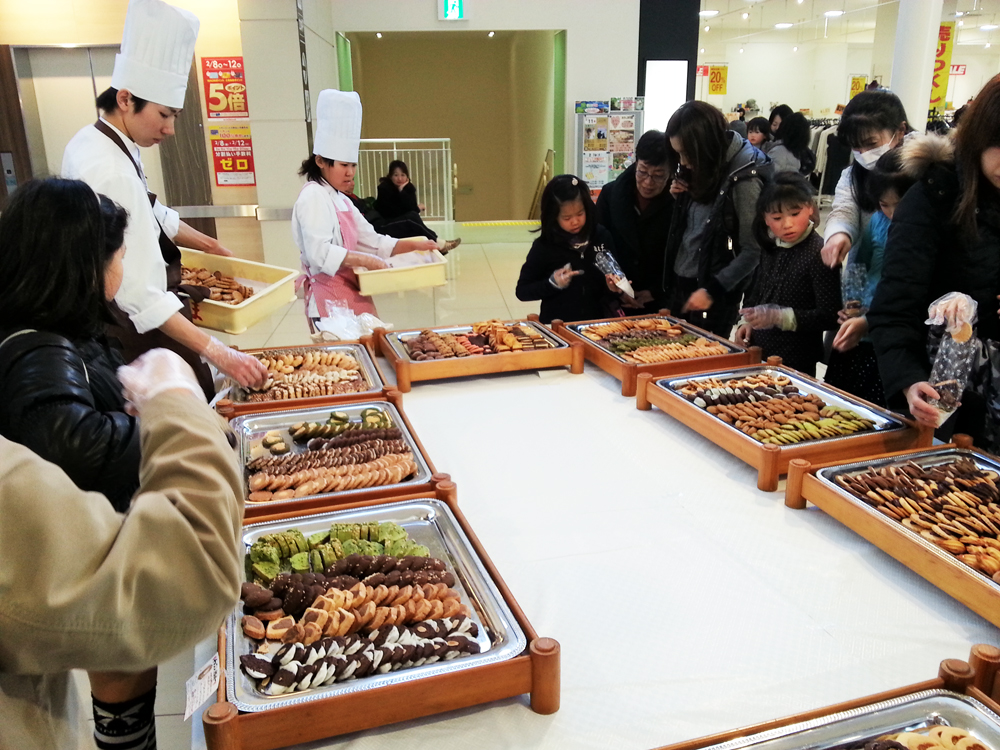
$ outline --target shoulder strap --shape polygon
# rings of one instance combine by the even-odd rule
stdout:
[[[26,334],[36,332],[38,331],[35,329],[22,329],[11,334],[5,338],[0,342],[0,347],[7,343],[16,337]]]
[[[119,148],[129,159],[141,181],[145,184],[144,177],[140,168],[118,134],[102,120],[98,120],[94,125],[96,129],[116,144]]]

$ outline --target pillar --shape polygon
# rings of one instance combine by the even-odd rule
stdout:
[[[900,0],[892,68],[891,88],[901,99],[912,127],[921,133],[926,126],[935,53],[943,6],[942,0]]]
[[[892,79],[893,58],[899,12],[899,2],[884,2],[877,7],[873,50],[872,54],[871,77],[880,81],[887,86]]]

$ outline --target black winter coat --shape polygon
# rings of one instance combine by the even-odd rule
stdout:
[[[654,199],[642,214],[638,213],[636,198],[637,189],[635,173],[638,165],[633,164],[613,182],[603,187],[597,201],[598,220],[610,233],[615,249],[615,256],[635,291],[649,290],[655,300],[650,310],[655,311],[667,305],[667,297],[663,284],[665,258],[674,200],[667,189]]]
[[[540,321],[547,324],[556,319],[570,322],[604,318],[614,314],[618,308],[618,297],[608,289],[604,274],[595,265],[595,247],[603,245],[606,250],[614,254],[614,246],[609,232],[598,224],[592,241],[580,252],[566,245],[550,244],[540,237],[535,240],[522,267],[516,289],[516,297],[522,301],[541,300]],[[553,273],[568,263],[576,270],[583,270],[584,274],[573,277],[568,288],[560,290],[548,282]]]
[[[981,201],[977,218],[979,237],[970,243],[950,218],[960,196],[961,177],[956,170],[951,142],[939,136],[927,136],[904,146],[904,170],[920,180],[909,189],[896,209],[889,230],[882,275],[868,317],[871,337],[878,357],[879,369],[890,404],[905,405],[904,390],[914,383],[927,380],[931,367],[927,350],[928,327],[925,323],[929,304],[950,291],[966,293],[978,302],[977,336],[982,340],[1000,341],[1000,320],[997,313],[997,295],[1000,291],[1000,203],[995,193],[985,201],[983,193],[993,192],[988,186],[980,188]]]
[[[374,207],[384,220],[391,220],[411,212],[420,214],[416,194],[416,189],[412,183],[407,183],[401,191],[392,182],[380,182],[377,187],[377,194]]]
[[[118,354],[94,339],[75,344],[56,334],[35,331],[12,336],[0,349],[0,391],[6,395],[0,411],[0,434],[27,447],[43,458],[59,466],[81,489],[103,493],[120,512],[126,511],[139,484],[140,438],[137,420],[124,412],[125,403],[115,371],[124,363]],[[0,331],[0,342],[16,331]]]

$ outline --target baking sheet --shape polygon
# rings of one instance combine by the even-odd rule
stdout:
[[[918,730],[939,724],[965,729],[993,748],[1000,748],[1000,718],[980,702],[970,697],[944,690],[926,691],[750,736],[711,746],[711,750],[733,750],[750,747],[769,750],[847,750],[861,747],[868,741],[885,734]]]
[[[362,378],[368,387],[360,391],[356,391],[349,394],[337,394],[342,396],[370,393],[377,393],[383,389],[384,384],[378,374],[369,352],[362,344],[341,344],[319,347],[290,347],[269,351],[258,349],[244,350],[243,353],[255,356],[259,355],[272,358],[278,355],[289,353],[295,355],[303,355],[309,352],[325,352],[334,351],[344,353],[353,357],[360,363]],[[253,403],[272,404],[282,402],[294,402],[296,399],[277,399],[260,402],[248,402],[251,391],[243,388],[233,380],[229,379],[231,385],[230,398],[234,403]]]
[[[305,691],[273,697],[262,695],[239,667],[239,656],[253,651],[253,642],[245,637],[240,626],[243,605],[238,605],[227,620],[227,695],[241,711],[259,711],[333,697],[340,695],[467,669],[514,658],[526,649],[527,639],[502,596],[447,505],[437,499],[429,498],[334,512],[248,526],[244,529],[243,540],[247,549],[262,535],[295,527],[307,535],[326,530],[334,523],[394,522],[402,526],[413,540],[428,547],[431,556],[443,560],[456,577],[455,589],[460,593],[462,601],[472,609],[471,617],[479,627],[478,641],[482,653],[380,675],[374,675]]]
[[[871,433],[902,430],[907,426],[890,412],[865,405],[827,389],[821,384],[805,379],[793,371],[764,366],[727,371],[723,371],[661,379],[655,382],[654,385],[668,391],[680,399],[687,400],[678,390],[682,385],[710,380],[734,380],[757,376],[787,377],[802,393],[813,394],[821,398],[829,405],[849,409],[862,417],[875,423],[874,429],[851,434],[805,441],[795,445],[807,445],[847,439]],[[733,426],[719,420],[728,426],[738,435],[755,444],[762,444]]]
[[[247,462],[262,456],[270,456],[269,451],[260,444],[268,431],[279,429],[285,430],[290,426],[299,422],[326,422],[333,411],[347,413],[355,422],[364,409],[375,408],[390,414],[393,426],[401,430],[403,438],[410,448],[418,470],[413,478],[400,483],[329,493],[324,493],[296,498],[255,503],[247,501],[248,506],[277,506],[323,496],[348,496],[371,491],[419,484],[429,481],[432,473],[400,414],[393,404],[386,402],[369,402],[343,405],[333,404],[322,407],[244,415],[231,421],[231,426],[238,438],[240,459],[244,468],[244,488],[251,473],[245,469]],[[306,453],[306,443],[296,443],[289,438],[286,442],[291,448],[292,453]]]
[[[413,360],[405,346],[404,342],[421,334],[426,328],[393,332],[385,334],[392,348],[400,358],[409,360],[417,364],[422,364],[417,360]],[[513,323],[508,323],[507,328],[515,325],[521,328],[536,330],[549,344],[552,349],[567,348],[568,344],[554,335],[545,327],[532,321],[517,321]],[[459,335],[471,334],[473,329],[471,325],[450,327],[438,327],[430,329],[439,334],[449,333]],[[432,361],[440,362],[459,358],[455,357]],[[499,356],[496,354],[490,355],[469,355],[474,357],[491,356]]]
[[[630,320],[666,320],[682,329],[687,333],[701,337],[724,346],[727,350],[727,354],[743,353],[747,350],[726,339],[704,330],[698,329],[682,320],[667,316],[659,315],[651,315],[640,318],[630,318]],[[600,343],[585,336],[583,332],[589,328],[607,325],[608,321],[586,324],[570,324],[565,327],[580,335],[583,340],[598,347],[623,363],[628,364],[637,364],[628,362],[619,354],[612,351]],[[685,361],[683,360],[671,360],[668,362]],[[714,356],[726,356],[724,355],[710,355]],[[690,358],[694,359],[704,359],[702,358]]]
[[[977,576],[1000,592],[1000,585],[990,577],[964,564],[954,556],[908,528],[878,512],[875,508],[838,483],[835,478],[842,475],[853,475],[863,473],[872,468],[877,469],[914,463],[923,467],[931,467],[950,462],[959,458],[971,459],[981,469],[1000,473],[1000,461],[969,450],[956,448],[932,449],[910,455],[905,458],[898,457],[833,466],[817,471],[816,475],[819,480],[833,489],[846,499],[863,509],[876,519],[908,533],[913,540],[918,543],[948,564],[967,574]]]

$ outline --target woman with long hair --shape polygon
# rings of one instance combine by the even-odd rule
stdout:
[[[774,163],[775,173],[788,172],[793,172],[808,176],[814,169],[816,162],[815,156],[809,147],[810,131],[808,122],[802,113],[791,113],[781,121],[781,125],[775,135],[775,140],[768,149],[767,153]]]
[[[426,207],[418,202],[416,189],[410,178],[409,168],[403,160],[392,160],[388,167],[387,174],[379,180],[374,208],[379,218],[372,222],[379,232],[395,237],[423,236],[438,243],[438,250],[445,254],[456,247],[461,243],[461,239],[445,241],[439,239],[437,234],[424,223],[420,215]]]

